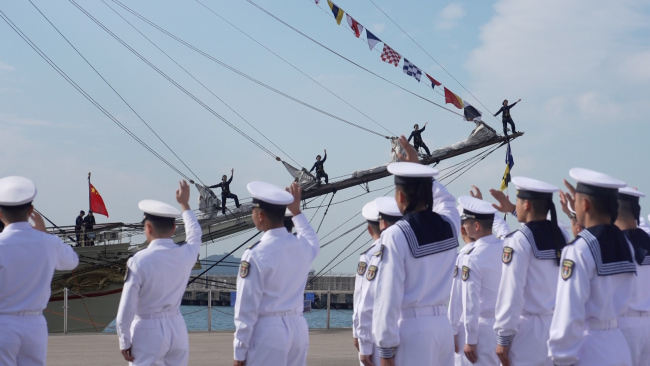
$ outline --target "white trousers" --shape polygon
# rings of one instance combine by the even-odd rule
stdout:
[[[479,318],[478,341],[476,348],[477,358],[477,362],[473,365],[466,357],[462,348],[459,351],[462,366],[499,366],[500,362],[496,353],[496,334],[493,329],[495,321],[495,318]]]
[[[42,315],[19,316],[7,315],[0,315],[0,365],[7,366],[41,366],[46,364],[48,332],[46,320]]]
[[[464,352],[463,352],[465,344],[466,335],[464,325],[464,324],[461,320],[458,327],[458,332],[456,337],[458,349],[458,353],[454,353],[454,362],[455,366],[463,366]],[[468,362],[465,357],[465,361]]]
[[[522,315],[519,320],[517,332],[512,339],[509,354],[509,358],[512,365],[523,366],[552,366],[552,362],[548,354],[548,340],[550,336],[550,328],[552,319],[552,315],[538,316],[540,315]]]
[[[189,354],[189,343],[186,325],[181,314],[169,318],[151,319],[141,319],[137,318],[132,324],[131,330],[132,338],[132,355],[135,360],[129,364],[132,366],[183,366],[188,364]]]
[[[635,316],[633,317],[621,317],[618,321],[620,329],[627,343],[630,350],[632,365],[637,366],[650,366],[650,317],[646,316]]]
[[[576,366],[632,366],[629,348],[620,329],[616,328],[607,330],[589,330],[585,332],[582,345],[577,355],[579,360]]]
[[[309,340],[308,325],[302,314],[297,315],[275,316],[259,318],[255,326],[250,342],[250,346],[246,358],[245,366],[275,365],[273,366],[305,366],[309,347]]]
[[[411,318],[400,319],[399,324],[400,343],[396,350],[395,357],[395,362],[396,366],[411,366],[416,365],[439,366],[449,366],[454,364],[454,355],[453,332],[447,316],[423,316]]]

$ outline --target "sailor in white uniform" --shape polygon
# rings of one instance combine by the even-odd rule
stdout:
[[[79,264],[78,256],[69,245],[64,244],[58,237],[45,233],[45,225],[40,215],[35,212],[32,204],[37,192],[35,184],[25,177],[12,176],[0,179],[0,218],[6,226],[0,234],[0,365],[38,366],[46,364],[48,333],[47,324],[42,312],[46,307],[51,295],[51,282],[55,270],[72,270]],[[30,217],[34,223],[33,228],[28,221]]]
[[[431,211],[435,206],[433,195],[433,178],[438,172],[434,169],[417,163],[401,162],[388,165],[388,171],[395,176],[395,198],[404,218],[383,232],[380,239],[383,246],[382,254],[371,285],[375,292],[372,329],[374,339],[378,347],[382,366],[399,365],[453,365],[453,332],[446,314],[446,307],[450,294],[453,269],[456,257],[457,239],[457,230],[450,217]],[[454,216],[458,216],[457,209],[453,207]]]
[[[559,191],[559,187],[537,180],[524,177],[513,177],[512,182],[517,189],[516,214],[518,221],[522,223],[522,227],[505,238],[502,256],[502,274],[496,306],[496,321],[493,329],[497,333],[496,353],[499,357],[503,366],[518,365],[544,366],[551,364],[548,354],[547,344],[556,296],[557,280],[559,269],[559,257],[568,239],[558,226],[557,214],[552,200],[554,193]],[[500,201],[499,208],[506,212],[512,211],[512,203]]]
[[[253,208],[252,217],[257,229],[265,232],[260,241],[247,249],[242,256],[237,284],[237,293],[234,314],[234,318],[236,330],[234,334],[234,366],[280,365],[305,366],[309,344],[308,326],[302,315],[304,291],[312,263],[321,249],[316,234],[300,210],[301,189],[296,183],[292,184],[288,192],[268,183],[260,182],[251,182],[246,186],[253,199]],[[282,224],[286,207],[292,212],[296,235],[291,235]]]
[[[468,235],[474,242],[472,251],[467,255],[466,262],[458,271],[462,281],[462,298],[463,310],[462,319],[465,329],[465,344],[462,358],[462,364],[493,365],[498,366],[499,362],[494,350],[496,337],[493,331],[495,306],[499,284],[501,277],[501,255],[503,242],[492,233],[494,217],[497,210],[488,202],[467,196],[461,196],[458,200],[463,209],[461,217],[462,226]]]
[[[138,208],[144,212],[144,230],[149,245],[128,260],[124,286],[118,310],[116,325],[122,356],[133,365],[187,365],[189,357],[189,343],[186,325],[179,309],[180,305],[192,268],[196,262],[200,250],[202,231],[194,213],[189,207],[190,188],[186,181],[181,181],[176,192],[176,199],[183,212],[165,203],[153,200],[139,201]],[[175,220],[182,215],[187,242],[176,244],[171,237],[176,230]]]
[[[575,209],[578,223],[585,228],[572,243],[566,246],[562,253],[560,273],[557,286],[556,303],[550,330],[549,353],[554,365],[631,365],[630,352],[624,337],[618,326],[618,319],[626,310],[632,298],[635,280],[636,266],[631,245],[620,229],[613,224],[618,213],[617,190],[627,185],[623,182],[604,174],[581,168],[574,168],[568,173],[578,182],[573,194],[575,198]]]
[[[630,350],[633,366],[645,366],[650,365],[650,291],[647,286],[650,282],[650,235],[636,225],[640,220],[640,210],[639,199],[646,196],[641,191],[627,187],[618,189],[618,215],[615,223],[617,227],[621,229],[634,248],[634,255],[637,266],[637,275],[634,279],[634,294],[627,311],[617,320]]]
[[[463,311],[462,294],[462,281],[458,274],[460,269],[465,266],[468,255],[472,251],[474,242],[467,234],[465,230],[461,227],[460,233],[465,245],[458,251],[456,262],[453,273],[452,287],[447,313],[454,335],[454,362],[456,366],[462,366],[463,353],[465,342],[465,329],[464,324],[461,320]],[[460,204],[457,209],[462,214],[463,209]]]
[[[375,365],[380,366],[380,357],[372,335],[372,315],[375,294],[370,284],[375,278],[377,267],[382,255],[382,245],[379,239],[381,232],[395,223],[402,217],[394,197],[380,197],[364,206],[363,215],[368,221],[368,229],[375,241],[372,247],[362,254],[357,269],[357,276],[355,282],[355,287],[359,282],[359,290],[355,289],[355,308],[357,319],[353,320],[361,363],[366,366]]]
[[[642,216],[639,219],[639,223],[638,227],[640,228],[647,233],[650,234],[650,228]],[[648,220],[650,220],[650,214],[648,217]]]

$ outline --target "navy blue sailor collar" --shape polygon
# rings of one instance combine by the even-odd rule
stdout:
[[[412,254],[416,258],[418,258],[457,248],[458,244],[455,231],[450,221],[443,216],[429,210],[425,210],[406,214],[395,225],[401,229],[405,236]]]

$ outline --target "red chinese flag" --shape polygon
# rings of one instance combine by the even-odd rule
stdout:
[[[94,186],[90,183],[90,209],[96,214],[100,214],[109,217],[105,204],[101,196]]]

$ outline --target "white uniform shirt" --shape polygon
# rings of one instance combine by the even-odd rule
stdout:
[[[468,256],[466,265],[458,271],[463,280],[462,289],[463,314],[462,319],[464,323],[466,335],[465,343],[473,345],[478,343],[479,323],[479,318],[494,318],[497,295],[501,276],[501,260],[503,245],[503,241],[490,234],[477,240],[472,251]],[[466,276],[465,270],[469,271]]]
[[[635,260],[637,271],[637,276],[634,277],[634,290],[633,295],[628,307],[628,312],[650,312],[650,259],[650,253],[647,253],[643,261],[644,265],[639,265]],[[634,316],[632,313],[630,316]]]
[[[132,348],[132,342],[131,325],[136,315],[140,316],[178,310],[192,269],[197,260],[201,244],[202,231],[193,211],[187,210],[182,213],[186,234],[186,244],[178,245],[170,238],[152,240],[147,248],[136,253],[127,263],[127,274],[117,314],[116,325],[121,350]]]
[[[18,222],[6,226],[0,236],[0,314],[33,311],[41,311],[46,308],[51,295],[51,282],[55,270],[73,270],[79,262],[77,255],[70,246],[65,244],[56,236],[44,233],[35,229],[27,222]]]
[[[562,254],[560,271],[566,272],[563,261],[568,260],[575,262],[568,277],[565,281],[560,273],[558,280],[555,309],[551,325],[549,342],[549,355],[555,365],[572,365],[578,362],[577,355],[583,342],[584,332],[588,328],[588,323],[592,321],[614,321],[625,311],[632,295],[635,275],[631,273],[627,273],[604,276],[598,276],[594,259],[587,242],[581,236],[571,244],[566,246]]]
[[[498,337],[509,337],[517,333],[519,321],[522,314],[543,315],[552,315],[555,305],[559,268],[556,259],[537,259],[534,255],[532,245],[520,230],[505,238],[504,247],[511,249],[509,262],[502,258],[502,274],[496,306],[496,321],[494,327]],[[503,252],[504,257],[509,253]]]
[[[498,213],[494,215],[493,228],[493,233],[497,238],[504,239],[506,235],[510,234],[510,230],[509,226],[505,220],[501,217],[499,213]]]
[[[353,338],[358,338],[360,310],[361,310],[360,302],[362,291],[362,285],[364,282],[370,256],[380,248],[379,240],[375,240],[371,246],[367,250],[360,254],[359,262],[357,266],[357,273],[355,277],[355,288],[353,296],[353,317],[352,315],[353,324],[352,328],[353,334]]]
[[[384,247],[381,260],[376,277],[371,285],[375,294],[375,299],[373,310],[372,332],[377,346],[385,349],[397,347],[400,343],[399,328],[398,324],[402,308],[410,308],[440,306],[445,306],[449,300],[451,289],[453,270],[457,252],[453,250],[448,250],[416,259],[411,252],[406,237],[398,225],[393,225],[382,232],[380,240]],[[453,197],[442,184],[434,180],[433,185],[434,204],[432,210],[450,222],[455,236],[460,231],[460,217]]]
[[[266,231],[258,244],[246,250],[242,256],[242,265],[248,262],[248,272],[244,278],[240,273],[237,279],[237,294],[234,312],[234,320],[236,328],[234,336],[234,359],[242,361],[246,359],[251,337],[254,331],[255,325],[260,316],[267,316],[294,311],[298,313],[302,313],[305,287],[312,263],[320,251],[319,241],[315,232],[308,222],[303,213],[292,218],[296,229],[296,236],[292,235],[284,227]]]
[[[650,234],[650,228],[646,222],[643,217],[640,217],[639,223],[638,227],[645,231],[646,233]],[[649,217],[650,219],[650,216]]]
[[[451,294],[448,309],[448,317],[455,335],[457,335],[463,311],[462,294],[462,282],[460,275],[462,267],[466,265],[468,254],[473,248],[475,242],[470,242],[461,248],[457,256],[456,263],[454,268]]]
[[[375,295],[374,290],[371,285],[373,278],[372,270],[378,267],[381,260],[382,252],[382,247],[378,239],[372,248],[366,253],[368,266],[362,280],[361,291],[359,299],[359,306],[360,308],[358,334],[360,355],[372,355],[373,351],[374,341],[372,334],[372,324],[373,318],[372,314],[374,305]],[[367,279],[370,275],[371,280]]]

